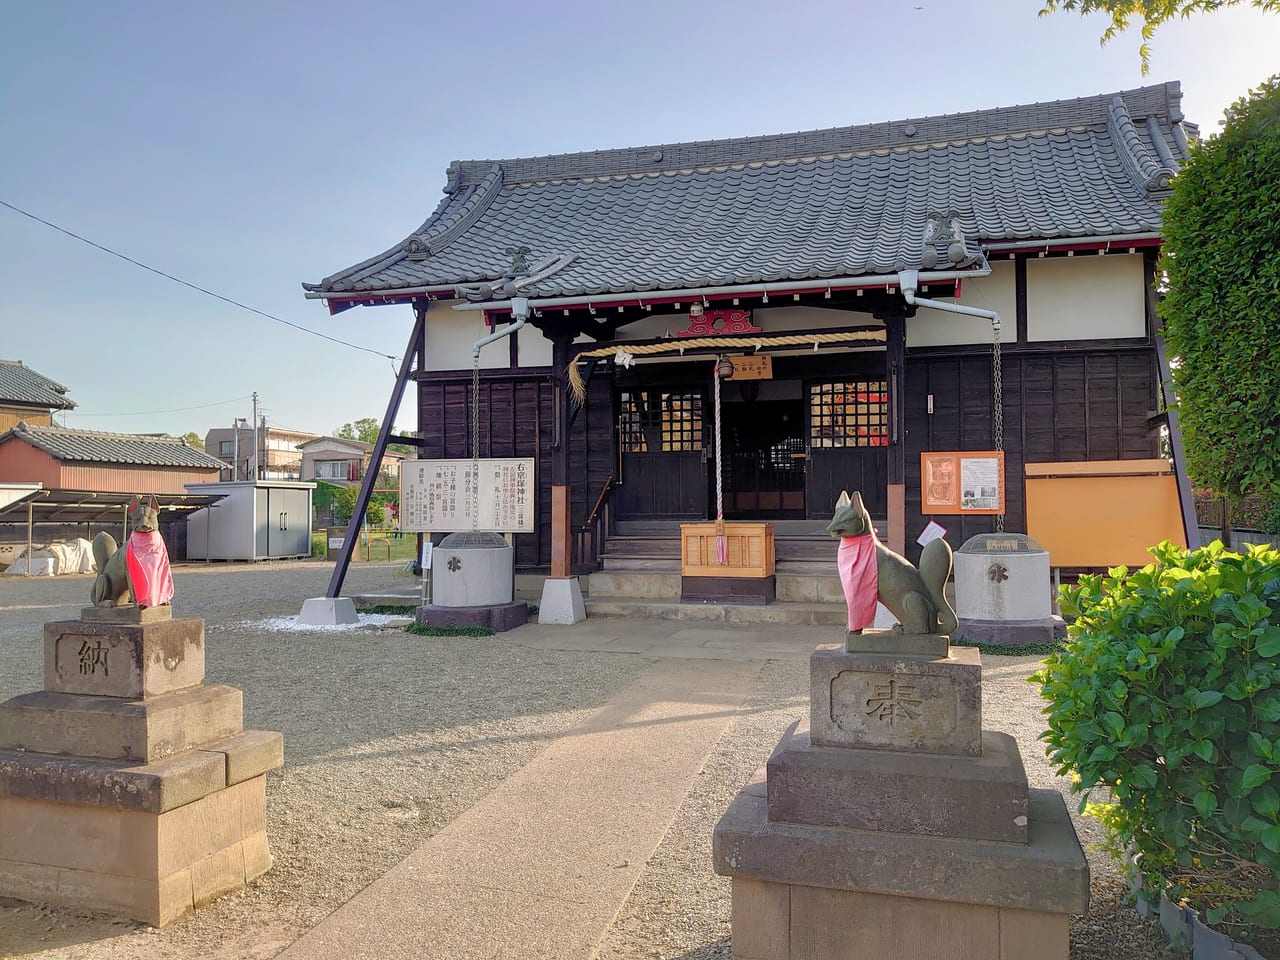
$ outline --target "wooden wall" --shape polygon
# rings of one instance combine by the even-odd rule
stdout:
[[[481,457],[535,457],[537,532],[515,536],[515,565],[522,567],[545,566],[550,564],[550,501],[552,445],[554,441],[553,380],[549,368],[536,371],[524,369],[482,372],[479,409],[479,451]],[[569,429],[571,484],[571,517],[574,529],[581,525],[613,468],[613,403],[609,377],[600,375],[589,383],[588,399]],[[423,444],[419,456],[424,459],[466,458],[472,455],[470,440],[472,385],[469,372],[427,373],[418,384]]]
[[[1148,427],[1146,418],[1154,411],[1157,381],[1153,347],[1144,344],[1130,348],[1036,352],[1005,351],[1002,366],[1007,499],[1006,530],[1026,532],[1023,463],[1146,458],[1159,456],[1158,439]],[[929,450],[989,450],[993,443],[991,355],[986,351],[967,355],[913,355],[909,350],[906,369],[906,535],[909,556],[919,556],[915,540],[930,518],[920,512],[920,452]],[[947,539],[956,547],[974,534],[993,531],[994,519],[989,516],[940,516],[936,519],[951,532]],[[928,395],[933,394],[933,415],[928,414]]]

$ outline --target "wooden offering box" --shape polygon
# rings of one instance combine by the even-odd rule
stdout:
[[[687,577],[730,577],[761,578],[773,576],[775,572],[774,530],[772,522],[725,522],[724,527],[727,550],[727,564],[717,562],[717,523],[681,524],[681,574]]]

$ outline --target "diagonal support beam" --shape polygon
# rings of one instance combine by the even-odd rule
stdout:
[[[372,453],[369,466],[362,481],[356,506],[349,523],[341,550],[325,594],[325,598],[334,599],[340,595],[365,512],[369,504],[387,446],[393,431],[393,421],[398,411],[418,347],[420,337],[424,330],[429,300],[414,301],[415,324],[403,357],[396,382]]]

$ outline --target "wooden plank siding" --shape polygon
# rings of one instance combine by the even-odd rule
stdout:
[[[481,457],[535,457],[537,531],[532,534],[515,535],[515,565],[522,567],[548,566],[550,562],[551,528],[551,460],[554,440],[553,381],[549,368],[532,371],[525,369],[482,372],[479,394],[479,452]],[[596,376],[588,386],[588,400],[570,427],[571,514],[572,528],[575,532],[585,519],[614,464],[612,385],[608,376]],[[465,459],[471,456],[472,383],[469,372],[426,373],[418,384],[422,441],[421,458]]]
[[[1155,406],[1155,357],[1149,344],[1128,349],[1094,350],[1083,349],[1041,353],[1005,351],[1002,363],[1004,444],[1006,455],[1006,530],[1025,531],[1025,484],[1022,466],[1027,462],[1132,459],[1159,456],[1159,442],[1146,423]],[[912,356],[908,350],[906,373],[907,484],[906,535],[909,557],[918,558],[920,547],[914,542],[930,518],[920,511],[920,452],[931,450],[984,450],[993,447],[991,358],[987,353],[952,356]],[[993,516],[938,516],[954,547],[976,534],[994,530]],[[928,414],[928,395],[933,395],[933,415]]]

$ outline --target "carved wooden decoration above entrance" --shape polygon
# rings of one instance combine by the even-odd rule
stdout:
[[[691,316],[689,327],[675,333],[675,337],[700,337],[722,335],[737,335],[763,332],[762,328],[751,324],[751,311],[747,310],[728,309],[726,310],[706,310],[699,316]]]

